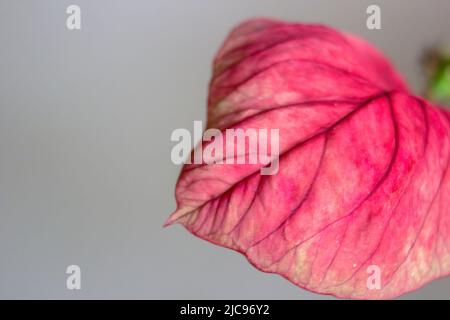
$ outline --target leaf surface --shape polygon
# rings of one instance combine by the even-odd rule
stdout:
[[[260,174],[261,165],[239,164],[188,164],[183,167],[176,188],[177,209],[168,220],[167,225],[178,221],[194,234],[213,243],[239,251],[256,267],[262,271],[280,274],[298,286],[315,292],[350,298],[391,298],[415,289],[434,279],[450,273],[450,171],[450,113],[410,94],[402,79],[378,51],[359,38],[341,33],[325,26],[286,23],[264,19],[246,21],[232,31],[215,57],[208,104],[208,127],[223,130],[230,128],[258,128],[279,129],[280,143],[279,173],[268,177]],[[367,284],[371,265],[380,269],[381,289],[369,288]]]

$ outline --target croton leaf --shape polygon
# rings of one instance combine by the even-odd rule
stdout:
[[[279,129],[279,172],[274,175],[261,175],[258,165],[234,164],[184,164],[176,188],[177,209],[165,224],[180,223],[198,237],[242,253],[254,266],[262,271],[279,274],[300,287],[319,293],[357,299],[392,298],[415,289],[434,279],[450,274],[450,113],[412,94],[385,57],[365,41],[322,25],[288,23],[266,19],[254,19],[237,26],[230,34],[215,57],[208,103],[208,128],[257,128]],[[372,287],[367,283],[374,265],[379,271],[381,286]]]

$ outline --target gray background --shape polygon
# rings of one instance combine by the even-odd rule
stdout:
[[[173,192],[179,168],[170,162],[170,134],[176,128],[192,129],[193,121],[203,119],[212,56],[230,28],[243,19],[255,16],[267,16],[307,22],[321,22],[364,36],[390,56],[417,93],[423,84],[418,59],[423,48],[440,40],[450,43],[449,0],[419,1],[265,1],[261,0],[209,1],[116,1],[46,0],[38,1],[0,0],[0,298],[254,298],[315,299],[324,297],[300,289],[278,276],[259,272],[237,253],[210,244],[191,235],[179,226],[162,229],[163,221],[175,207]],[[450,298],[450,279],[440,279],[403,298]],[[66,6],[77,3],[82,9],[82,31],[70,31],[65,28]],[[71,263],[82,267],[82,290],[69,291],[65,287],[65,269]],[[382,7],[382,31],[366,30],[366,7],[374,2]]]

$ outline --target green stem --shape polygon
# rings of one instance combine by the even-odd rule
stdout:
[[[436,50],[433,55],[429,62],[429,69],[428,67],[429,78],[427,86],[427,97],[431,100],[442,103],[450,103],[450,55],[441,51]]]

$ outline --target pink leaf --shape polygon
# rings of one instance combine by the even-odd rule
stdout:
[[[264,19],[246,21],[233,30],[215,57],[208,106],[208,128],[269,128],[279,129],[280,145],[279,172],[275,175],[260,175],[260,165],[218,164],[188,164],[184,166],[176,187],[177,209],[166,223],[180,222],[194,234],[213,243],[239,251],[259,270],[279,274],[300,287],[319,293],[352,298],[391,298],[415,289],[434,279],[450,274],[450,171],[450,114],[411,94],[401,79],[383,56],[363,40],[336,31],[324,26],[286,23]],[[381,287],[373,288],[368,285],[372,265],[380,270]]]

